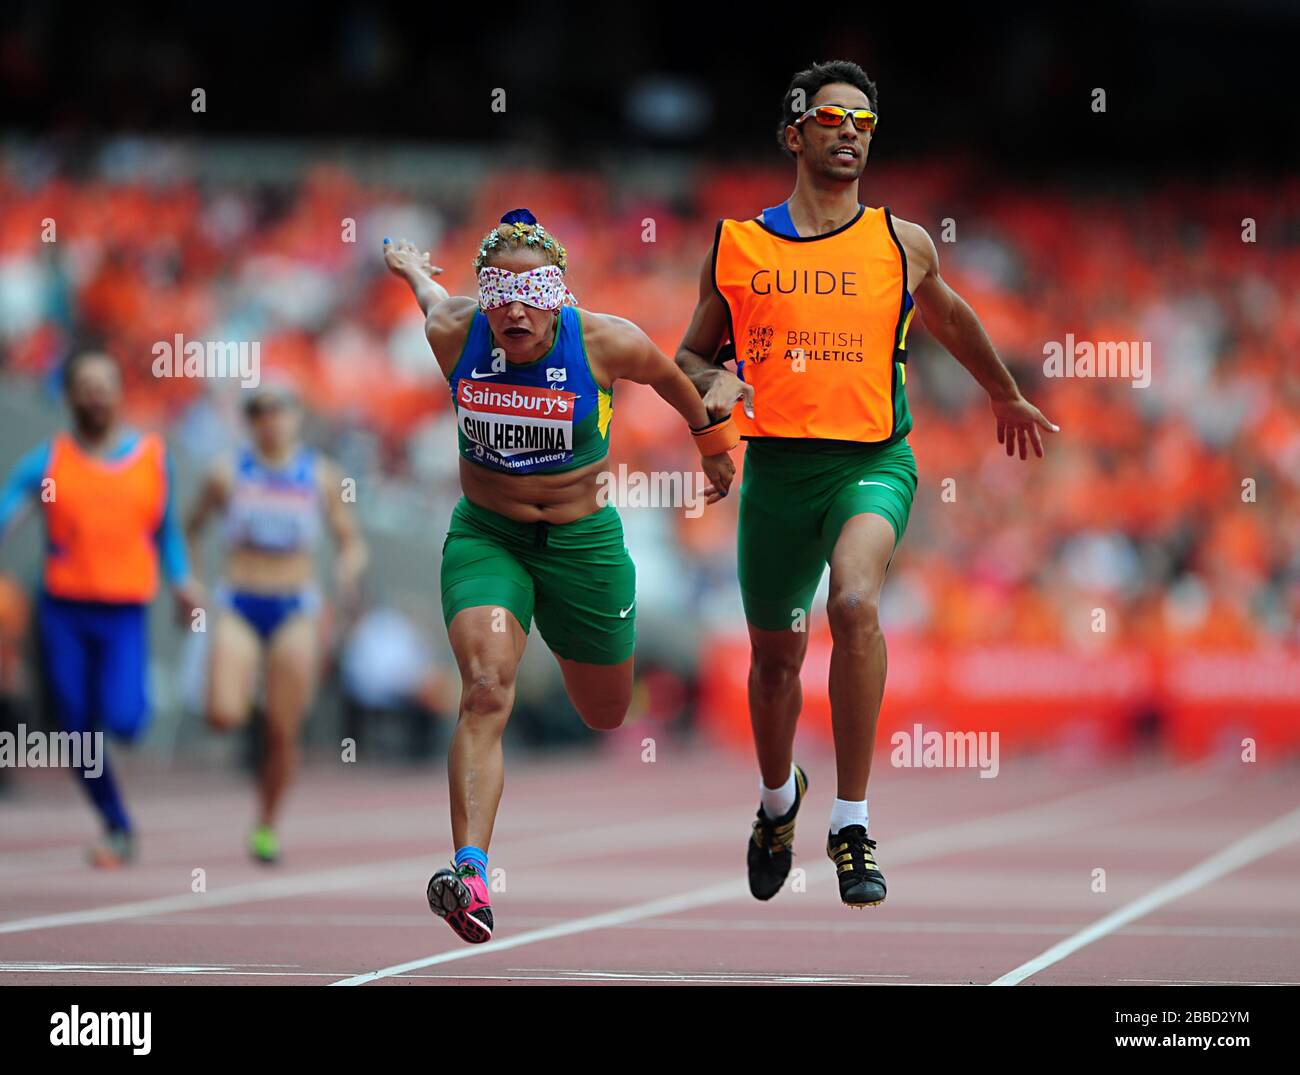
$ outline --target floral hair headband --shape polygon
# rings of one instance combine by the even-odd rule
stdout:
[[[528,210],[515,210],[503,217],[501,224],[491,230],[481,244],[474,263],[476,271],[485,266],[489,257],[499,249],[505,249],[510,247],[539,248],[548,254],[552,263],[557,264],[562,270],[566,269],[567,254],[563,246],[552,236],[545,229]]]
[[[577,300],[564,283],[562,270],[556,265],[546,265],[518,274],[493,266],[486,266],[479,270],[479,307],[485,311],[507,305],[515,300],[539,309],[554,310],[565,304],[577,305]]]

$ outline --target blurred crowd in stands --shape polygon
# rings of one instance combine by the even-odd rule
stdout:
[[[1028,397],[1061,426],[1042,461],[1007,460],[981,390],[928,336],[919,316],[910,330],[907,387],[921,480],[909,529],[886,588],[883,615],[891,640],[913,636],[954,644],[1191,645],[1238,648],[1300,643],[1300,181],[1103,189],[1025,178],[974,161],[868,165],[862,199],[926,226],[937,242],[944,277],[972,304]],[[259,342],[264,369],[293,378],[311,414],[310,436],[358,480],[362,522],[384,532],[417,531],[435,551],[458,491],[453,410],[407,288],[383,269],[382,237],[405,237],[430,250],[452,293],[474,294],[471,260],[482,236],[506,209],[527,205],[569,249],[568,281],[583,307],[633,319],[671,356],[697,299],[700,271],[718,216],[749,217],[789,195],[789,167],[697,163],[664,178],[492,168],[467,198],[442,195],[436,173],[420,196],[358,181],[336,165],[309,165],[281,183],[112,177],[110,150],[70,168],[29,148],[0,150],[0,376],[50,384],[70,349],[94,340],[122,362],[133,421],[166,430],[181,453],[206,460],[238,437],[237,384],[152,377],[153,344],[175,338]],[[622,511],[639,578],[640,629],[651,650],[700,660],[699,631],[744,631],[734,572],[735,496],[693,519],[667,508]],[[693,448],[678,416],[645,388],[616,387],[612,462],[646,473],[693,470]],[[1150,342],[1152,366],[1148,388],[1123,379],[1045,378],[1044,344],[1085,340]],[[436,550],[423,576],[403,588],[437,604]],[[1106,631],[1096,631],[1094,609],[1106,610]]]

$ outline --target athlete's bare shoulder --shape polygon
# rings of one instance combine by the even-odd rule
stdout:
[[[469,296],[450,296],[431,308],[425,320],[425,333],[444,374],[450,376],[451,371],[464,346],[474,314],[478,308],[477,300]]]
[[[580,310],[583,328],[583,339],[588,357],[599,380],[607,385],[629,373],[654,347],[646,333],[632,321],[616,315],[596,313]]]
[[[913,222],[897,217],[892,218],[896,235],[903,246],[910,263],[914,258],[928,268],[937,264],[937,252],[933,240],[924,227]]]
[[[907,289],[914,294],[929,280],[938,277],[939,271],[938,253],[933,240],[925,228],[918,224],[893,216],[894,231],[906,255],[908,275]]]
[[[634,322],[616,315],[580,310],[585,343],[589,352],[594,345],[606,353],[637,346],[646,335]]]
[[[447,342],[446,337],[460,335],[462,344],[478,305],[477,300],[469,296],[450,296],[433,306],[426,319],[426,333],[433,344],[435,334]]]

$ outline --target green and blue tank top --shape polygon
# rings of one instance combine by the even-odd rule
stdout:
[[[565,472],[597,462],[607,456],[612,415],[612,392],[596,383],[585,349],[581,317],[576,307],[564,306],[560,311],[555,342],[547,353],[531,363],[518,364],[507,361],[502,350],[495,351],[488,320],[481,310],[475,312],[464,347],[448,380],[457,417],[459,452],[467,461],[502,472],[521,474]]]

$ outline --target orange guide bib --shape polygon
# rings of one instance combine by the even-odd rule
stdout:
[[[743,436],[834,440],[867,443],[887,442],[895,432],[895,392],[901,391],[903,346],[908,316],[906,256],[894,233],[888,208],[867,208],[852,223],[823,236],[795,239],[773,233],[758,220],[723,220],[718,224],[713,267],[713,286],[728,308],[738,363],[743,361],[743,379],[754,387],[754,419],[750,419],[738,403],[733,416]]]
[[[153,434],[141,436],[138,444],[123,460],[105,461],[84,453],[70,435],[60,434],[54,437],[45,481],[50,482],[48,498],[42,495],[49,544],[43,583],[50,594],[67,599],[118,603],[151,601],[157,588],[158,564],[155,535],[163,519],[166,501],[164,448],[160,438]]]

